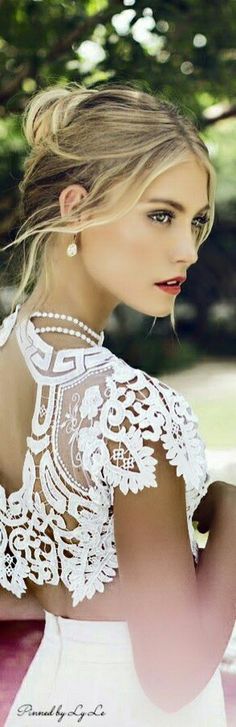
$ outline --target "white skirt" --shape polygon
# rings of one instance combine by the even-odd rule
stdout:
[[[141,727],[210,727],[227,727],[221,674],[219,667],[201,693],[190,703],[177,712],[168,714],[152,703],[143,691],[135,670],[131,641],[127,621],[88,621],[69,619],[53,615],[45,610],[45,627],[41,642],[25,675],[12,705],[4,727],[59,727],[76,727],[79,723],[84,727]]]

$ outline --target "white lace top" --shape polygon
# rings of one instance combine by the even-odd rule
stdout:
[[[113,501],[114,488],[118,486],[125,495],[130,489],[134,494],[146,487],[158,487],[155,477],[156,461],[153,448],[146,445],[146,441],[162,441],[167,458],[176,469],[177,476],[183,475],[186,486],[186,509],[190,542],[194,559],[198,563],[198,546],[194,536],[192,514],[209,487],[204,446],[197,431],[197,419],[184,397],[159,380],[138,369],[132,367],[103,346],[55,350],[40,337],[29,317],[17,323],[19,304],[13,314],[5,318],[0,329],[0,346],[4,345],[14,326],[19,346],[26,363],[37,385],[31,432],[27,438],[27,447],[19,490],[6,496],[3,482],[0,486],[0,585],[19,597],[27,590],[25,581],[27,577],[37,584],[58,584],[61,580],[71,593],[74,607],[85,598],[91,599],[96,591],[103,592],[105,585],[115,577],[118,566],[114,536]]]

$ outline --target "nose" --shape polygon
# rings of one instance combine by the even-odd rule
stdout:
[[[176,243],[174,247],[174,254],[175,262],[183,263],[189,266],[197,262],[198,258],[198,254],[196,238],[194,240],[191,234],[191,236],[185,234],[181,236],[181,238]]]

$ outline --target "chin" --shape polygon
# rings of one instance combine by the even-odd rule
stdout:
[[[156,316],[157,317],[162,318],[163,316],[163,318],[171,315],[171,313],[173,309],[173,307],[172,307],[168,308],[168,310],[162,311],[161,311],[155,314]]]
[[[148,306],[147,296],[143,296],[143,300],[139,297],[139,301],[129,300],[123,298],[123,303],[128,306],[141,313],[149,316],[159,318],[163,318],[171,315],[174,307],[173,303],[174,303],[175,299],[170,301],[166,300],[154,305],[151,302]]]
[[[140,312],[144,315],[147,315],[153,317],[160,318],[164,318],[170,316],[173,309],[173,306],[164,307],[164,306],[157,309],[157,307],[154,308],[142,307],[135,306],[134,309]]]
[[[157,306],[151,310],[150,315],[159,318],[170,316],[173,310],[173,306],[172,302],[171,304],[167,302],[167,303],[165,306],[164,304],[159,306],[160,307]]]

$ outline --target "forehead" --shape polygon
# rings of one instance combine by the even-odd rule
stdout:
[[[190,158],[190,159],[175,165],[157,175],[146,188],[139,199],[143,201],[151,199],[153,197],[160,195],[170,196],[171,190],[171,197],[174,198],[184,205],[189,200],[193,202],[197,200],[200,206],[206,205],[208,201],[208,172],[204,165],[197,158]]]
[[[182,183],[188,186],[190,181],[201,187],[206,187],[208,176],[208,172],[205,166],[198,160],[194,158],[190,158],[190,159],[175,165],[157,175],[144,190],[143,196],[148,193],[159,189],[168,185],[175,185],[176,181],[181,179]],[[176,191],[180,191],[178,187]]]

